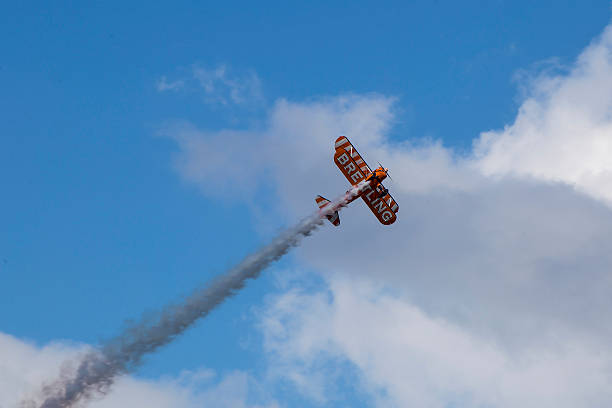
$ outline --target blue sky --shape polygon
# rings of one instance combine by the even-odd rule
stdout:
[[[196,183],[176,168],[184,149],[164,130],[182,123],[213,135],[224,129],[265,134],[280,100],[303,105],[346,95],[392,98],[392,115],[384,135],[393,142],[437,140],[459,157],[471,153],[472,142],[482,132],[512,124],[522,103],[521,79],[554,66],[555,72],[566,72],[581,52],[603,31],[610,19],[610,1],[501,1],[317,2],[300,5],[291,2],[143,3],[106,2],[88,5],[77,2],[16,2],[4,5],[0,23],[0,83],[3,95],[0,101],[0,277],[0,332],[41,345],[56,341],[94,344],[117,333],[126,319],[134,319],[181,296],[234,263],[296,217],[296,211],[274,216],[265,212],[271,197],[283,190],[274,182],[258,176],[257,194],[236,194],[221,168],[210,170],[210,177],[221,179],[209,186]],[[327,274],[303,261],[304,255],[289,256],[173,344],[149,358],[136,375],[154,379],[204,367],[223,373],[238,369],[260,376],[269,368],[258,314],[272,302],[270,295],[284,292],[282,275],[287,269],[313,272],[297,279],[308,294],[327,287]],[[208,73],[225,66],[226,77],[242,85],[246,102],[220,103],[193,74],[196,68]],[[349,378],[338,386],[337,399],[324,404],[372,402]],[[298,401],[305,406],[320,404],[285,384],[270,392],[282,404]],[[161,80],[182,85],[176,89],[161,90]],[[329,161],[337,134],[329,134]],[[330,167],[329,177],[340,178]],[[310,191],[309,196],[332,191]],[[289,158],[283,165],[295,166]]]

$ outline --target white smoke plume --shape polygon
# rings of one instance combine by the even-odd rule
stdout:
[[[322,224],[325,217],[345,206],[368,185],[363,182],[348,191],[341,197],[331,202],[325,207],[278,235],[271,243],[245,258],[242,262],[214,280],[204,288],[197,290],[181,302],[176,304],[167,306],[154,320],[146,319],[130,327],[114,339],[83,356],[75,370],[70,370],[53,383],[43,387],[41,402],[31,399],[22,400],[22,408],[64,408],[73,407],[94,397],[106,394],[117,377],[134,370],[146,355],[169,343],[184,332],[198,320],[206,316],[216,307],[243,288],[247,279],[256,279],[262,270],[285,255],[291,248],[298,245],[302,237],[308,236]]]

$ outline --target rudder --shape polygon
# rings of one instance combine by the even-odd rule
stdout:
[[[326,215],[326,218],[335,226],[339,226],[340,222],[338,211],[336,211],[332,214],[330,214]],[[323,209],[326,205],[330,203],[330,201],[323,197],[319,195],[315,198],[316,202],[319,208],[319,209]]]

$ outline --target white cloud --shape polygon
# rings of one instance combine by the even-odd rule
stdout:
[[[250,72],[239,74],[231,72],[227,65],[222,64],[212,69],[208,69],[200,66],[193,67],[193,77],[198,81],[206,96],[206,100],[211,103],[217,103],[223,105],[235,104],[236,105],[243,105],[261,101],[263,97],[261,82],[256,73]]]
[[[166,91],[177,91],[183,88],[185,84],[185,81],[181,80],[171,81],[169,82],[165,76],[162,76],[157,82],[156,87],[157,85],[157,90],[161,92]]]
[[[379,160],[390,168],[395,181],[388,186],[400,206],[398,223],[382,228],[364,206],[357,202],[342,212],[340,229],[327,228],[305,242],[297,253],[300,264],[320,271],[328,283],[330,292],[311,295],[284,294],[272,301],[264,323],[273,370],[288,370],[287,378],[317,401],[325,402],[331,392],[326,388],[335,375],[321,368],[340,359],[356,367],[359,377],[381,405],[458,406],[603,406],[612,403],[612,359],[606,347],[612,337],[607,315],[612,308],[612,210],[610,206],[611,106],[610,30],[586,49],[568,75],[541,76],[529,85],[531,90],[512,126],[480,135],[472,156],[460,158],[436,141],[394,143],[385,138],[394,120],[392,99],[377,95],[353,95],[301,103],[280,100],[271,108],[265,130],[206,132],[184,127],[166,130],[179,143],[180,151],[175,160],[182,175],[210,190],[210,173],[227,168],[221,187],[230,193],[255,194],[262,184],[275,187],[279,200],[262,203],[271,223],[277,223],[279,211],[291,220],[313,210],[315,194],[336,195],[348,187],[332,162],[333,140],[342,133],[350,137],[370,165]]]
[[[106,397],[94,399],[89,405],[94,408],[107,408],[133,406],[139,406],[155,408],[193,408],[203,406],[225,408],[277,408],[278,404],[261,392],[259,384],[248,374],[238,370],[219,377],[214,371],[204,369],[196,372],[184,372],[177,378],[164,378],[156,380],[148,380],[127,376],[120,378]],[[0,332],[0,407],[17,407],[23,399],[41,400],[39,393],[42,385],[58,377],[66,362],[75,361],[88,347],[84,345],[54,343],[41,348]]]
[[[566,182],[589,194],[603,198],[612,204],[612,27],[608,27],[580,56],[567,75],[542,75],[532,83],[530,95],[523,103],[513,124],[500,131],[484,132],[474,145],[478,166],[485,174],[494,175],[516,174],[545,180]]]
[[[277,297],[263,318],[263,328],[266,335],[266,348],[282,366],[285,377],[302,379],[316,376],[326,361],[349,360],[362,375],[358,387],[367,389],[374,397],[377,406],[461,407],[543,407],[605,406],[612,398],[609,373],[611,357],[608,347],[602,347],[595,353],[587,344],[565,338],[557,343],[516,350],[509,350],[492,341],[487,340],[448,320],[429,316],[420,309],[387,291],[382,291],[352,280],[333,280],[330,285],[331,296],[292,291]],[[319,398],[328,383],[332,383],[345,375],[345,371],[323,381],[308,382],[315,390],[303,389]]]
[[[216,196],[221,188],[227,197],[252,194],[263,185],[278,184],[284,200],[291,200],[290,206],[282,206],[293,215],[297,209],[302,214],[313,206],[315,192],[337,194],[342,193],[348,188],[344,182],[336,177],[330,157],[330,147],[333,141],[333,136],[342,133],[349,134],[367,156],[367,149],[377,144],[391,124],[393,99],[376,95],[365,96],[348,95],[301,104],[281,99],[275,103],[268,118],[269,126],[263,131],[240,131],[226,130],[218,132],[201,131],[188,124],[182,123],[164,128],[161,133],[176,140],[180,149],[175,158],[175,165],[184,178],[199,185],[205,194]],[[215,176],[223,173],[223,177]]]
[[[205,67],[201,65],[194,65],[188,74],[181,78],[171,82],[163,75],[156,83],[157,90],[161,92],[167,91],[196,90],[203,93],[204,101],[211,106],[234,107],[244,107],[248,108],[257,107],[264,103],[264,98],[261,81],[255,71],[246,71],[240,72],[232,69],[224,63],[212,68]]]

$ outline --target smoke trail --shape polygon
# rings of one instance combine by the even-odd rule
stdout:
[[[130,372],[140,363],[145,355],[172,341],[199,319],[204,317],[217,306],[243,288],[247,279],[257,278],[261,271],[299,244],[301,238],[309,235],[322,224],[325,216],[347,205],[367,185],[363,182],[348,191],[341,197],[328,204],[323,210],[309,216],[293,227],[283,232],[269,244],[246,258],[242,262],[214,280],[207,286],[194,292],[180,303],[168,306],[152,321],[145,320],[130,327],[114,339],[95,350],[88,353],[82,358],[74,372],[64,376],[43,389],[44,400],[38,408],[65,408],[72,407],[93,397],[107,393],[117,376]],[[30,400],[21,402],[22,407],[37,407],[36,403]]]

